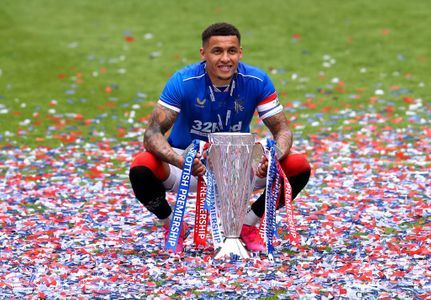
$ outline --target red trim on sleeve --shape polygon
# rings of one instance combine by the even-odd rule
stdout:
[[[274,100],[277,98],[277,92],[275,92],[273,93],[266,98],[259,102],[258,105],[260,105],[265,104]]]

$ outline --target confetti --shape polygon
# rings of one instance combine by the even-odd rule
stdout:
[[[123,74],[127,71],[121,64],[127,56],[100,58],[93,54],[86,56],[88,61],[101,63],[87,75],[74,68],[56,71],[55,80],[67,84],[63,97],[49,100],[31,114],[23,116],[15,109],[24,102],[12,107],[7,99],[0,104],[0,114],[12,119],[20,128],[0,133],[0,292],[0,298],[30,299],[43,298],[64,299],[73,298],[224,299],[228,298],[317,299],[343,298],[350,299],[431,299],[431,185],[430,174],[431,132],[430,128],[431,108],[428,100],[412,96],[414,92],[400,84],[389,86],[377,84],[368,92],[372,95],[369,100],[363,99],[364,89],[359,87],[350,95],[346,90],[349,85],[345,77],[320,73],[323,83],[321,88],[307,92],[303,100],[295,98],[284,106],[294,130],[295,150],[307,153],[312,167],[312,175],[307,186],[294,202],[298,232],[302,238],[300,246],[292,247],[287,240],[286,216],[282,210],[277,216],[277,235],[273,264],[264,255],[256,254],[249,260],[228,259],[215,261],[210,237],[206,248],[195,249],[190,235],[186,240],[184,254],[168,254],[163,251],[163,227],[134,197],[128,178],[128,169],[133,158],[142,148],[143,125],[150,117],[140,115],[141,109],[153,106],[145,91],[139,91],[129,103],[124,103],[113,97],[120,85],[108,82],[97,87],[107,96],[100,104],[100,114],[92,116],[72,111],[64,112],[64,104],[87,103],[85,98],[72,98],[86,77],[100,78],[113,72]],[[63,145],[55,148],[20,146],[41,119],[46,119],[49,123],[44,136],[35,139],[41,141],[58,139]],[[365,105],[356,108],[327,105],[319,111],[321,97],[331,97],[335,94],[361,100]],[[275,76],[282,76],[286,82],[303,84],[309,80],[305,76],[275,67],[269,71]],[[190,198],[184,220],[191,226],[194,222],[194,197]],[[108,135],[102,124],[106,118],[117,119],[113,137]],[[401,97],[404,106],[398,114],[392,102],[381,97]],[[323,67],[330,68],[337,60],[327,53],[323,58]],[[269,134],[260,120],[252,129],[260,135]],[[128,31],[122,36],[127,43],[140,43]],[[86,137],[77,129],[76,124],[84,124],[90,133]],[[315,133],[305,135],[303,131],[306,125],[315,127]],[[149,43],[154,34],[148,33],[142,37]],[[162,52],[150,53],[150,58],[158,58]],[[367,67],[361,67],[357,73],[368,73]],[[405,127],[397,127],[404,119],[409,121]],[[167,194],[171,205],[175,198],[173,194]],[[67,47],[76,48],[79,44],[73,41]],[[299,42],[302,38],[299,34],[291,37]],[[388,36],[391,30],[384,29],[383,34]],[[122,114],[115,109],[122,106]]]
[[[424,133],[410,128],[398,129],[385,128],[377,135],[373,123],[379,122],[379,116],[346,110],[342,116],[367,124],[364,130],[335,134],[316,134],[296,139],[296,148],[309,153],[314,172],[306,189],[295,202],[299,232],[302,238],[302,246],[293,249],[286,240],[287,230],[283,212],[279,213],[277,221],[279,230],[274,265],[263,256],[257,255],[247,261],[236,260],[214,261],[212,248],[194,249],[191,238],[187,238],[185,252],[180,255],[169,255],[163,252],[163,235],[161,227],[133,196],[127,176],[127,170],[133,156],[142,147],[136,142],[72,143],[66,147],[50,149],[46,148],[4,147],[1,152],[0,207],[0,290],[3,296],[27,297],[34,295],[45,295],[55,298],[82,296],[103,298],[128,297],[212,298],[241,296],[249,298],[314,296],[359,298],[386,295],[390,298],[428,298],[431,294],[431,237],[431,195],[429,169],[429,154],[431,150],[429,139],[418,138]],[[190,225],[194,222],[193,197],[185,218]],[[422,105],[408,108],[421,109]],[[169,195],[169,202],[175,199]]]

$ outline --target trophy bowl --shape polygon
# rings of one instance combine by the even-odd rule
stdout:
[[[260,145],[255,143],[255,135],[250,133],[219,132],[209,134],[208,165],[209,170],[213,173],[215,184],[215,203],[217,211],[217,217],[220,222],[224,239],[219,251],[215,255],[216,259],[227,256],[236,255],[242,258],[250,258],[249,254],[240,240],[240,234],[244,221],[250,196],[253,190],[255,181],[255,171],[259,157],[255,154],[263,152]]]

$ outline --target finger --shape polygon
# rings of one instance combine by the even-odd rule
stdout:
[[[263,163],[259,164],[258,169],[257,167],[256,175],[258,175],[258,177],[262,178],[266,176],[267,172],[267,168],[268,166],[267,162],[265,163]]]
[[[204,165],[200,159],[198,159],[194,161],[194,165],[199,166],[199,167],[204,166]]]
[[[198,174],[198,176],[202,176],[205,175],[206,171],[205,165],[202,169],[201,168]]]
[[[259,170],[256,172],[256,176],[260,178],[262,178],[266,177],[266,173],[262,172]]]
[[[196,167],[202,165],[202,163],[200,159],[199,158],[195,158],[193,162],[193,167]]]
[[[255,174],[257,176],[261,178],[262,178],[262,172],[260,168],[257,168]]]
[[[196,176],[203,175],[205,173],[206,169],[204,164],[199,160],[195,160],[193,166],[192,170],[192,174]]]
[[[205,166],[200,166],[193,170],[192,174],[195,176],[203,176],[205,174],[206,170]]]

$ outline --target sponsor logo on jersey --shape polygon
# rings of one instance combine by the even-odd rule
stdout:
[[[204,107],[206,100],[205,98],[201,100],[198,96],[196,99],[196,106],[201,107],[199,108],[204,108]]]
[[[220,125],[216,122],[203,122],[200,120],[194,120],[193,123],[190,133],[202,136],[208,136],[209,133],[215,132],[219,132],[221,129]],[[242,125],[242,121],[240,121],[236,124],[231,125],[228,131],[233,132],[240,132]]]

